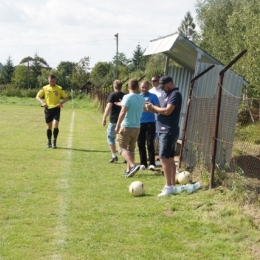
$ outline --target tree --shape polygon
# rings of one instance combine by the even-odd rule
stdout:
[[[100,86],[104,84],[109,84],[113,82],[114,76],[114,67],[112,63],[106,62],[98,62],[93,68],[90,74],[90,80],[94,85],[99,86]]]
[[[22,65],[17,65],[15,69],[13,79],[14,86],[18,88],[27,88],[28,86],[28,68],[26,66]]]
[[[128,77],[129,73],[129,65],[131,64],[131,60],[128,59],[124,53],[118,53],[118,78],[120,79],[124,79]],[[115,68],[116,66],[117,59],[116,55],[113,58],[113,64]]]
[[[239,74],[244,76],[249,82],[249,84],[247,92],[248,96],[255,97],[260,97],[260,76],[259,72],[260,60],[260,50],[259,46],[260,38],[260,4],[255,2],[256,1],[249,0],[238,8],[236,8],[228,20],[228,26],[230,33],[232,37],[232,48],[234,53],[239,54],[242,50],[247,49],[247,52],[241,60],[233,66],[233,69],[237,71]]]
[[[192,41],[196,39],[196,35],[197,35],[195,28],[196,26],[194,22],[190,12],[187,12],[184,18],[184,20],[182,20],[180,27],[178,29],[179,33],[180,33],[186,37],[190,40]]]
[[[201,31],[199,44],[201,48],[207,51],[211,55],[225,64],[227,64],[236,57],[239,53],[245,49],[247,49],[247,54],[232,66],[232,70],[243,76],[250,83],[248,87],[248,94],[249,94],[255,97],[260,97],[260,77],[259,73],[260,57],[260,50],[259,46],[260,38],[260,5],[259,1],[255,0],[198,0],[196,5],[197,19],[199,23]]]
[[[10,56],[9,56],[7,60],[2,69],[2,73],[3,81],[5,84],[10,84],[12,81],[12,79],[15,68],[13,64],[13,62]]]
[[[79,88],[83,85],[86,84],[89,79],[90,73],[89,74],[90,66],[89,68],[90,62],[90,56],[82,58],[78,63],[76,63],[74,68],[73,69],[72,74],[70,80],[72,88],[75,89]]]
[[[231,39],[228,28],[228,17],[232,14],[233,10],[233,2],[238,0],[197,0],[196,8],[197,18],[198,23],[200,27],[200,35],[198,43],[201,48],[205,50],[211,55],[225,64],[230,61],[230,57],[234,57],[234,55],[230,41]]]
[[[166,57],[164,54],[160,53],[157,53],[159,54],[150,55],[146,65],[145,74],[147,79],[150,80],[153,75],[162,75],[164,72],[166,61]]]
[[[31,87],[39,87],[38,81],[38,77],[42,74],[42,70],[45,69],[49,70],[51,69],[48,64],[43,58],[39,57],[37,53],[36,53],[34,57],[35,58],[33,58],[29,56],[21,60],[20,64],[22,64],[28,66],[29,64],[30,73],[31,83]]]
[[[53,73],[57,78],[57,84],[61,86],[62,86],[62,88],[66,90],[69,89],[70,89],[70,79],[65,70],[55,70],[57,71],[53,71]]]
[[[3,77],[1,73],[0,74],[0,84],[4,84]]]
[[[29,63],[36,60],[40,63],[42,67],[49,67],[48,63],[45,61],[46,60],[42,58],[37,55],[37,52],[34,57],[35,58],[33,58],[29,56],[22,59],[20,63],[21,64],[27,65],[28,61]],[[25,63],[27,64],[24,64]]]
[[[145,68],[145,64],[144,62],[145,60],[143,55],[145,50],[142,49],[139,43],[138,44],[134,52],[133,51],[133,56],[131,60],[130,71],[140,70],[144,70]]]
[[[58,72],[59,71],[64,70],[67,76],[71,76],[72,73],[74,68],[75,68],[76,64],[75,62],[63,61],[62,62],[61,61],[57,67]]]
[[[0,84],[4,84],[2,72],[3,70],[3,66],[1,62],[0,65]]]
[[[120,53],[119,51],[118,56],[118,66],[128,66],[131,61],[128,59],[124,53]],[[113,58],[112,64],[113,63],[115,67],[117,62],[117,57],[116,54]]]

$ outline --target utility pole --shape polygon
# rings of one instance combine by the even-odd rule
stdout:
[[[27,88],[29,89],[30,88],[29,77],[30,76],[29,73],[29,61],[28,59],[27,66]]]
[[[114,35],[116,38],[116,79],[118,79],[118,33]]]

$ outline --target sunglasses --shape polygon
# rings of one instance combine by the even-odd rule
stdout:
[[[152,82],[158,82],[160,80],[152,80]]]

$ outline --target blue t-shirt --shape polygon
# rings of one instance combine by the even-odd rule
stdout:
[[[140,128],[140,120],[144,106],[145,106],[145,101],[143,97],[142,98],[139,94],[129,93],[131,94],[124,95],[121,105],[128,107],[127,112],[121,124],[121,126],[125,127],[134,128]]]
[[[162,105],[163,108],[167,107],[167,104],[171,104],[175,106],[175,108],[170,115],[166,115],[158,114],[156,125],[156,132],[161,133],[167,133],[179,135],[179,122],[181,109],[182,103],[182,96],[178,88],[174,88],[171,92],[167,93],[167,95]]]
[[[141,119],[141,123],[146,123],[155,122],[155,114],[149,111],[143,111],[142,114]],[[157,96],[158,95],[152,94],[154,93],[147,92],[144,96],[142,93],[140,94],[145,100],[145,101],[147,100],[154,105],[159,105],[159,100]]]

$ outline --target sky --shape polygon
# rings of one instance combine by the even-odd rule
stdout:
[[[61,61],[79,62],[82,58],[90,56],[90,67],[94,67],[97,62],[110,62],[116,54],[117,48],[117,43],[115,35],[118,33],[118,52],[125,54],[128,59],[132,58],[133,54],[138,44],[144,49],[148,47],[150,41],[176,32],[182,21],[186,13],[190,11],[194,20],[196,16],[195,7],[196,0],[118,0],[5,0],[0,0],[0,62],[4,65],[10,56],[14,65],[18,65],[22,59],[29,56],[34,57],[36,54],[46,60],[50,67],[56,68]]]

